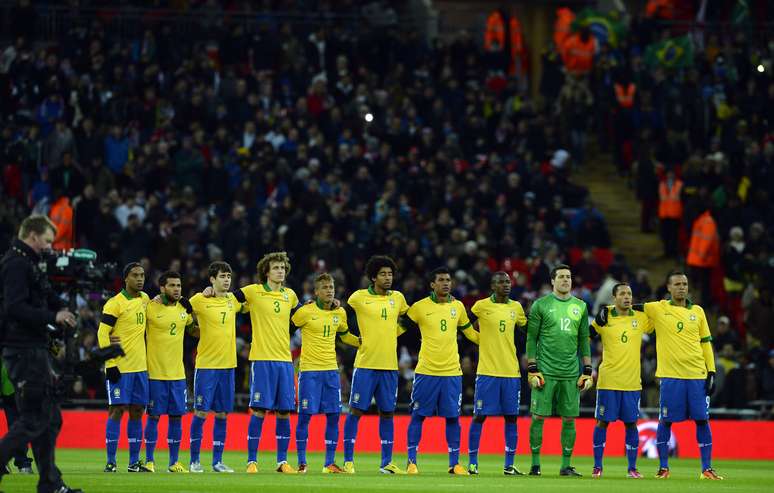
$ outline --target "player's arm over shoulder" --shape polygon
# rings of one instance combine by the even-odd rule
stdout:
[[[304,305],[294,312],[292,316],[291,315],[291,320],[292,324],[299,328],[303,327],[307,321],[309,311],[310,310],[306,308],[313,305]]]
[[[653,333],[655,326],[652,319],[646,314],[642,312],[635,312],[635,318],[640,326],[643,333]]]
[[[362,298],[361,289],[355,291],[351,294],[347,300],[346,304],[353,309],[357,309],[361,302]]]

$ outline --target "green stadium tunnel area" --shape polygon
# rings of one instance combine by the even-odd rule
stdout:
[[[774,460],[774,421],[761,421],[716,420],[711,422],[713,438],[713,457],[720,459],[747,459]],[[57,443],[59,448],[104,449],[106,411],[63,411],[64,424]],[[672,425],[674,455],[685,458],[695,458],[699,456],[694,424],[688,421]],[[423,453],[447,453],[443,418],[431,418],[425,421],[420,447]],[[356,450],[360,452],[377,452],[381,449],[378,433],[378,415],[366,415],[360,421]],[[228,417],[226,450],[235,451],[246,450],[246,435],[249,416],[245,413],[235,413]],[[490,418],[484,427],[479,453],[502,454],[504,447],[501,418]],[[592,434],[595,421],[590,418],[579,418],[576,423],[577,435],[574,455],[592,456]],[[542,453],[548,455],[561,455],[560,436],[561,423],[559,418],[547,419],[544,429]],[[637,424],[640,431],[640,455],[655,457],[656,420],[642,420]],[[614,423],[608,428],[606,456],[624,456],[624,429],[622,423]],[[308,451],[312,452],[324,450],[325,416],[313,417],[309,429]],[[406,432],[410,418],[406,415],[395,416],[395,452],[406,451]],[[519,438],[517,454],[529,454],[528,438],[530,418],[524,416],[518,420]],[[264,425],[261,450],[273,450],[275,446],[274,433],[274,416],[269,415]],[[202,450],[211,448],[213,418],[209,418],[204,429]],[[465,416],[460,419],[463,431],[461,449],[467,451],[467,432],[472,418]],[[183,417],[183,449],[187,449],[191,413]],[[158,437],[166,437],[167,419],[161,418]],[[119,447],[128,448],[123,424]],[[6,423],[3,418],[0,422],[0,437],[6,433]],[[165,439],[158,439],[158,449],[166,449]],[[291,427],[295,430],[295,414],[291,418]],[[342,414],[339,426],[343,429],[344,418]]]

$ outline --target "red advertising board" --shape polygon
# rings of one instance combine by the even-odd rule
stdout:
[[[718,420],[711,422],[713,438],[713,456],[722,459],[763,459],[774,460],[774,421],[732,421]],[[104,448],[107,412],[91,411],[64,411],[64,427],[57,445],[64,448]],[[443,418],[430,418],[425,421],[420,449],[423,453],[446,453]],[[679,457],[698,457],[699,453],[695,437],[695,427],[691,421],[673,424],[673,443]],[[480,449],[481,453],[501,454],[504,448],[502,418],[489,418],[484,427]],[[367,415],[360,420],[357,450],[375,452],[380,450],[377,416]],[[227,450],[246,450],[247,414],[241,413],[228,416]],[[577,419],[576,455],[592,455],[593,419]],[[547,419],[544,429],[543,454],[560,455],[560,419]],[[617,422],[608,428],[606,455],[624,456],[624,427]],[[313,451],[324,451],[325,416],[315,416],[310,423],[308,450]],[[641,452],[655,457],[655,421],[641,421],[639,425]],[[406,451],[406,431],[409,421],[409,416],[395,416],[395,451]],[[261,449],[270,450],[275,448],[273,416],[268,416],[263,428]],[[518,424],[520,437],[517,454],[529,454],[528,440],[529,418],[520,418]],[[209,417],[204,430],[203,449],[209,449],[211,445],[213,419]],[[467,432],[471,417],[462,417],[462,450],[467,451]],[[166,419],[162,418],[159,428],[158,448],[165,449]],[[184,418],[183,444],[187,443],[191,414]],[[124,422],[119,447],[127,447]],[[5,419],[0,419],[0,435],[6,432]],[[340,443],[343,436],[344,416],[341,416]],[[295,415],[291,425],[295,428]]]

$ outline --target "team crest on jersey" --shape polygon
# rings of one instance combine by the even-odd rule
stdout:
[[[360,394],[359,393],[355,393],[352,398],[353,403],[359,403],[360,398]]]
[[[185,311],[181,311],[183,312],[180,312],[180,318],[181,320],[185,320],[187,317],[187,313]]]
[[[253,401],[255,402],[259,402],[261,397],[261,393],[259,392],[255,392],[253,396]]]
[[[697,318],[695,314],[691,314],[689,317],[689,320],[693,322],[697,320]]]
[[[511,311],[510,313],[510,317],[513,321],[514,320],[516,316],[516,312],[515,311]]]
[[[203,397],[202,395],[198,395],[196,398],[196,401],[198,405],[201,405],[203,402]]]
[[[307,409],[308,407],[308,399],[303,399],[302,402],[302,407],[303,409]]]
[[[153,408],[154,404],[154,401],[152,400],[150,400],[148,406],[149,408]]]
[[[289,301],[289,297],[287,293],[283,293],[283,298],[285,302]]]
[[[228,309],[231,310],[233,309],[233,303],[229,300],[227,304]]]
[[[603,405],[601,406],[599,406],[599,414],[600,416],[604,416],[605,412],[605,406]]]
[[[631,326],[636,329],[638,326],[638,321],[636,320],[632,320]]]
[[[455,318],[457,316],[457,312],[456,308],[451,308],[450,313],[451,318]]]
[[[420,405],[421,404],[417,401],[416,400],[413,404],[413,409],[419,409]]]
[[[395,302],[392,298],[391,300],[390,298],[389,303],[392,308],[394,308],[395,304]]]
[[[334,315],[332,319],[333,324],[338,324],[339,322],[339,317],[336,315]]]
[[[662,417],[667,417],[668,415],[668,409],[665,405],[663,408],[662,406],[662,414],[661,412]]]
[[[483,407],[483,400],[478,399],[476,403],[476,408],[478,409],[482,409]]]
[[[112,392],[113,392],[113,397],[117,399],[119,399],[121,394],[121,390],[120,387],[115,387]]]
[[[567,314],[571,319],[576,321],[580,319],[581,313],[581,309],[577,306],[573,305],[568,307],[567,308]]]

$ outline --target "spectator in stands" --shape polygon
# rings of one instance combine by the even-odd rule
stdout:
[[[713,344],[718,350],[722,350],[727,345],[733,348],[735,351],[741,349],[741,346],[738,333],[737,331],[731,328],[729,316],[722,315],[718,318],[713,337]]]

